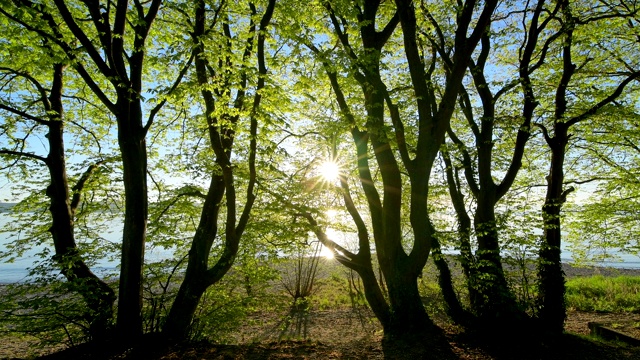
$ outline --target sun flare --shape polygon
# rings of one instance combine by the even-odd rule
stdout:
[[[319,170],[320,175],[327,181],[333,182],[339,179],[340,173],[340,166],[336,162],[332,161],[325,161],[320,165]]]
[[[325,211],[325,214],[329,220],[334,221],[336,218],[338,214],[338,211],[334,209],[330,209]]]
[[[334,253],[327,247],[323,246],[320,253],[320,256],[325,258],[326,259],[333,259],[334,257]]]

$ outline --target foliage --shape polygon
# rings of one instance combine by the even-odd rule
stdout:
[[[204,339],[221,342],[226,342],[235,329],[245,320],[246,316],[254,310],[256,305],[265,300],[259,296],[249,296],[245,291],[243,280],[235,276],[231,275],[224,278],[224,281],[211,287],[205,292],[199,305],[190,328],[189,338],[193,340],[200,340]]]

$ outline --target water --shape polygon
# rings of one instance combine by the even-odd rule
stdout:
[[[26,280],[28,273],[28,269],[34,265],[34,261],[40,260],[36,255],[43,250],[44,246],[38,246],[26,252],[22,257],[15,259],[13,263],[0,262],[0,284],[12,283]],[[622,269],[640,269],[640,257],[632,255],[619,253],[613,251],[609,252],[619,257],[620,261],[604,261],[591,264],[592,265],[617,268]],[[118,275],[118,260],[112,262],[105,259],[92,266],[92,270],[99,276]],[[150,248],[145,251],[145,257],[147,261],[157,261],[173,257],[173,253],[172,249]],[[109,234],[105,234],[105,238],[115,244],[120,244],[121,240],[121,222],[114,220],[111,228],[117,230]],[[0,203],[0,229],[6,222],[11,220],[6,213],[6,204]],[[6,251],[6,246],[9,241],[6,234],[0,233],[0,251]],[[571,253],[563,248],[563,262],[572,263]],[[117,260],[120,254],[114,254]]]
[[[36,246],[25,252],[22,256],[15,259],[10,263],[0,260],[0,284],[4,284],[25,281],[29,274],[29,268],[33,267],[35,263],[43,259],[37,255],[43,251],[46,246],[50,247],[50,254],[54,252],[52,244]],[[107,259],[100,259],[95,265],[91,266],[91,270],[98,276],[103,277],[117,275],[119,271],[119,252],[110,256],[116,259],[114,262]],[[148,262],[158,261],[173,257],[173,249],[153,248],[147,248],[145,251],[145,260]],[[122,236],[122,224],[121,220],[111,220],[108,226],[115,231],[104,235],[104,238],[114,244],[119,248]],[[0,233],[0,252],[7,252],[7,244],[11,241],[6,233]],[[0,203],[0,229],[11,219],[6,213],[2,211],[5,204]]]
[[[33,267],[36,262],[42,259],[36,255],[43,249],[43,246],[39,246],[34,249],[28,251],[21,257],[10,263],[0,262],[0,284],[4,284],[25,281],[29,274],[29,268]],[[104,277],[118,275],[119,269],[119,254],[114,254],[116,259],[114,262],[107,259],[103,259],[97,262],[91,269],[97,276]],[[158,261],[173,257],[173,251],[161,248],[145,249],[145,262],[152,262]],[[5,238],[0,238],[0,251],[6,251],[6,245],[9,241]]]

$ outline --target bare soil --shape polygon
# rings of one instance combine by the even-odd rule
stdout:
[[[422,339],[420,343],[406,344],[382,341],[382,333],[377,323],[368,317],[365,310],[355,311],[351,308],[321,311],[312,311],[297,318],[295,314],[288,314],[288,318],[268,313],[255,313],[247,324],[234,332],[236,344],[214,344],[203,342],[167,346],[158,338],[151,335],[135,347],[125,348],[113,344],[85,345],[44,355],[57,349],[33,348],[38,343],[33,339],[16,338],[0,340],[0,359],[31,358],[35,355],[41,355],[40,359],[54,360],[61,359],[281,359],[466,359],[486,360],[523,359],[614,360],[640,359],[640,348],[589,338],[588,321],[596,321],[622,324],[640,322],[640,314],[625,314],[570,312],[566,324],[567,335],[552,341],[532,341],[516,336],[503,342],[497,341],[486,342],[486,338],[464,333],[460,328],[445,324],[440,324],[449,347],[433,353],[429,338]]]

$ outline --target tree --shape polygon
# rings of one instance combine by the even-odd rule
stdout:
[[[167,101],[166,97],[158,100],[149,111],[145,122],[143,109],[144,79],[146,70],[145,54],[152,25],[158,14],[161,0],[144,3],[135,0],[132,7],[127,0],[103,5],[98,2],[87,2],[81,5],[61,0],[55,1],[53,5],[22,0],[12,4],[4,3],[1,11],[4,16],[58,48],[90,89],[115,118],[118,129],[118,142],[122,160],[125,207],[117,322],[118,333],[123,339],[132,340],[142,334],[142,324],[140,315],[142,289],[141,285],[148,210],[147,183],[147,159],[146,136],[156,116]],[[179,71],[173,84],[166,89],[165,94],[175,90],[188,66],[189,60],[186,66]],[[105,81],[112,85],[110,90],[104,89],[101,85]],[[82,52],[75,51],[78,43],[82,46]],[[30,19],[40,19],[36,23]]]
[[[435,230],[429,221],[428,205],[429,181],[432,168],[450,121],[468,62],[488,23],[496,3],[489,1],[481,6],[470,0],[450,10],[456,13],[455,37],[450,49],[453,54],[440,98],[432,85],[437,81],[436,65],[440,60],[434,55],[423,60],[420,54],[432,54],[419,40],[420,32],[424,30],[422,19],[418,20],[414,1],[397,1],[394,5],[377,1],[366,1],[360,4],[324,2],[319,10],[326,14],[323,20],[329,26],[327,47],[322,48],[317,34],[302,34],[298,39],[307,47],[323,67],[334,94],[340,117],[350,133],[355,152],[353,162],[357,166],[358,184],[367,204],[372,232],[352,196],[352,191],[345,173],[339,178],[344,205],[357,229],[358,252],[351,252],[330,239],[310,212],[298,207],[312,226],[320,241],[335,252],[337,260],[360,275],[363,281],[366,298],[388,337],[403,336],[424,332],[432,327],[419,296],[417,282],[429,255]],[[398,49],[389,43],[398,41],[402,44],[404,77],[408,108],[406,112],[398,106],[392,92],[385,83],[384,66],[395,67],[393,61],[400,61],[384,55]],[[404,239],[402,229],[402,204],[405,191],[410,194],[410,240]],[[376,278],[373,269],[371,236],[375,244],[375,250],[386,284],[386,297]],[[393,37],[399,24],[402,29],[402,38]],[[427,17],[426,8],[420,7],[418,15]],[[332,49],[329,44],[335,40],[340,48]],[[403,173],[408,179],[408,186],[404,187]],[[291,32],[299,32],[306,27],[302,25]],[[410,251],[405,250],[405,243],[409,243]],[[409,111],[415,111],[415,118]]]
[[[256,158],[260,109],[267,72],[265,61],[265,46],[266,32],[275,8],[276,0],[270,0],[264,7],[263,13],[256,27],[257,7],[253,2],[247,3],[248,10],[245,33],[240,28],[236,34],[232,33],[234,11],[239,9],[231,8],[232,4],[222,1],[212,8],[203,1],[195,2],[195,16],[189,22],[193,24],[192,39],[195,44],[193,51],[196,81],[204,104],[204,119],[209,140],[215,159],[210,171],[210,185],[204,200],[200,220],[191,245],[185,276],[162,331],[166,336],[176,339],[186,338],[199,301],[206,289],[220,280],[232,266],[237,255],[241,238],[246,228],[255,199],[256,169]],[[234,145],[242,128],[243,120],[248,121],[249,133],[246,140],[250,144],[247,162],[249,174],[245,200],[240,217],[236,216],[240,208],[237,193],[236,167],[233,156]],[[214,266],[208,267],[211,248],[218,234],[220,211],[226,210],[223,251]],[[258,69],[253,77],[249,66],[254,50]],[[255,87],[251,102],[249,95],[250,78]],[[207,14],[212,10],[214,15],[210,21]],[[221,38],[215,38],[214,28]],[[209,46],[216,50],[209,51]]]
[[[55,259],[62,274],[71,285],[70,288],[81,295],[90,310],[90,334],[93,339],[100,339],[106,337],[112,321],[115,293],[111,287],[92,272],[80,253],[76,243],[75,224],[76,214],[85,185],[91,178],[98,167],[102,166],[106,159],[92,163],[77,180],[70,191],[66,162],[68,156],[65,152],[64,131],[66,121],[64,116],[63,97],[65,92],[64,77],[66,65],[59,63],[51,63],[56,57],[55,51],[46,42],[44,47],[31,49],[41,54],[43,59],[39,65],[49,69],[49,79],[43,80],[43,76],[38,69],[15,59],[0,67],[0,71],[5,79],[2,88],[14,90],[5,92],[0,107],[5,116],[2,130],[7,146],[0,149],[0,153],[7,163],[7,170],[21,162],[28,161],[35,161],[44,165],[49,172],[46,194],[49,198],[49,211],[51,215],[49,231],[55,248]],[[28,143],[39,128],[45,129],[47,142],[47,156],[42,156],[34,152]],[[22,127],[16,125],[22,122],[33,123],[24,127],[29,130],[21,135]],[[18,47],[12,47],[14,57],[22,53]],[[34,109],[30,101],[32,98],[40,106]],[[21,96],[13,96],[14,91],[25,95]]]
[[[551,20],[558,11],[558,7],[550,9],[546,15],[544,1],[538,1],[531,10],[526,3],[522,21],[515,21],[517,11],[511,8],[504,9],[505,13],[495,16],[507,19],[509,25],[499,30],[484,32],[477,58],[470,61],[469,69],[475,94],[463,87],[459,98],[460,109],[473,145],[467,145],[453,125],[447,132],[460,154],[468,191],[475,198],[474,221],[474,231],[477,241],[476,255],[472,257],[468,237],[470,223],[458,179],[453,172],[450,156],[447,152],[443,153],[451,197],[460,223],[460,246],[463,251],[463,264],[468,274],[469,290],[472,309],[481,320],[481,326],[489,324],[493,326],[502,322],[521,321],[528,317],[517,305],[515,297],[509,288],[502,265],[496,208],[498,203],[511,188],[521,167],[526,145],[531,135],[531,124],[535,109],[538,105],[531,84],[531,76],[546,60],[549,46],[560,36],[552,33],[548,38],[543,37]],[[516,39],[520,44],[518,50],[517,68],[510,74],[509,63],[514,61],[510,58],[501,64],[500,57],[505,50],[502,46],[512,46]],[[438,29],[439,37],[431,40],[438,48],[443,57],[448,56],[442,49],[445,42],[443,30]],[[522,104],[512,111],[514,100],[508,96],[519,87],[521,91]],[[499,80],[495,80],[490,67],[503,65]],[[509,158],[501,169],[496,158]],[[502,175],[497,182],[496,172]],[[523,28],[510,28],[522,24]]]
[[[561,223],[561,210],[568,194],[574,191],[574,187],[564,188],[564,164],[571,136],[570,131],[575,125],[593,118],[620,97],[628,86],[639,78],[638,64],[629,62],[620,57],[619,51],[629,44],[628,35],[604,32],[603,29],[619,28],[615,24],[619,24],[631,31],[637,24],[635,17],[637,10],[633,5],[622,2],[601,7],[564,1],[560,3],[561,12],[557,19],[563,36],[561,51],[559,78],[555,76],[555,96],[550,99],[548,106],[553,109],[550,116],[542,118],[549,121],[535,123],[540,128],[551,152],[546,194],[542,212],[544,227],[543,243],[539,251],[538,299],[540,310],[540,317],[546,329],[553,333],[561,333],[566,315],[566,306],[564,300],[564,278],[561,267],[560,254],[562,230]],[[603,81],[589,89],[583,88],[581,78],[590,80],[594,78]],[[587,50],[582,47],[586,38],[590,40]],[[594,40],[594,35],[603,36]],[[577,98],[573,93],[582,95]],[[605,34],[595,30],[596,27]]]

